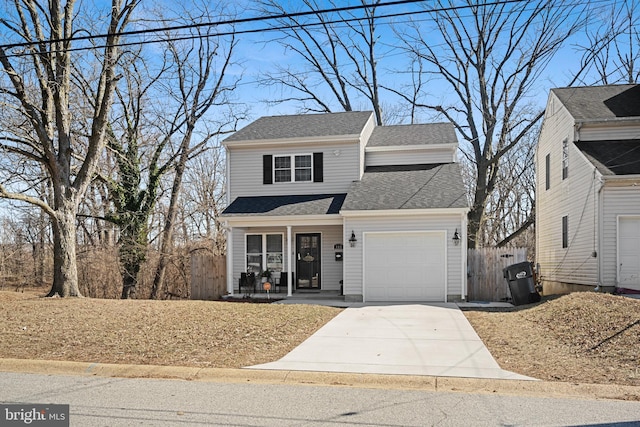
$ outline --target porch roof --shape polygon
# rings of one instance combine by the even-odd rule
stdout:
[[[461,208],[469,208],[459,163],[446,163],[444,164],[433,164],[367,167],[362,179],[358,182],[354,182],[349,191],[343,207],[343,211],[388,210]]]
[[[237,197],[222,213],[223,216],[231,217],[242,216],[286,216],[309,215],[333,215],[338,214],[344,202],[346,195],[344,192],[337,194],[303,195],[269,196]]]

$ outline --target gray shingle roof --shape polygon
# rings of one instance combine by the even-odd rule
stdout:
[[[377,126],[374,130],[366,147],[402,146],[433,144],[457,144],[457,139],[454,128],[451,123],[434,123],[432,124],[398,125],[390,126]]]
[[[238,197],[222,212],[222,216],[277,216],[300,215],[321,215],[338,214],[343,204],[346,194],[343,193],[339,194],[303,195],[272,196]]]
[[[225,142],[240,141],[245,141],[299,138],[350,135],[359,135],[373,112],[342,112],[339,113],[310,114],[262,117],[248,125],[231,136],[225,139]]]
[[[640,174],[640,139],[633,140],[622,140],[600,141],[577,142],[576,145],[602,174],[610,176],[615,175],[625,175]]]
[[[458,163],[442,164],[368,167],[361,181],[354,182],[349,190],[342,211],[359,210],[425,209],[436,208],[468,208],[468,203],[464,186],[462,180],[461,169]]]
[[[606,85],[604,86],[580,87],[560,88],[552,89],[552,91],[566,107],[571,114],[576,120],[613,119],[640,116],[640,85]]]

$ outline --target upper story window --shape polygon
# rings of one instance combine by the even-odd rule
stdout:
[[[312,181],[312,157],[311,153],[306,155],[298,155],[274,156],[274,182],[307,182]]]
[[[550,189],[550,154],[547,154],[545,158],[545,189],[548,190]]]
[[[568,165],[569,161],[568,146],[568,139],[564,139],[562,145],[562,178],[563,180],[567,178],[568,176]]]
[[[291,156],[280,156],[274,158],[274,182],[291,182]]]
[[[312,155],[295,155],[295,181],[311,181],[312,175]]]
[[[323,182],[323,153],[315,153],[311,154],[272,155],[263,155],[263,183],[266,184],[292,182]]]

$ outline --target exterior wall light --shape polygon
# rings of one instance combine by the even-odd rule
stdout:
[[[460,243],[461,239],[457,229],[457,227],[453,235],[452,239],[453,241],[455,246],[458,246]]]
[[[354,232],[352,229],[352,233],[350,238],[349,239],[349,243],[352,248],[356,246],[357,240]]]

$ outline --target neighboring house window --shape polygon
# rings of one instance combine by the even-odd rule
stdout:
[[[311,154],[273,155],[263,155],[263,184],[267,184],[289,182],[323,182],[323,153],[315,153]]]
[[[259,274],[265,270],[265,266],[272,272],[282,271],[283,263],[283,234],[246,234],[246,252],[247,272],[251,272]]]
[[[550,154],[547,154],[545,158],[545,189],[548,190],[550,189]]]
[[[568,216],[563,216],[562,219],[562,248],[568,248]]]
[[[568,139],[564,139],[563,141],[562,150],[562,178],[563,180],[567,178],[568,176],[568,164],[569,160],[568,153]]]

